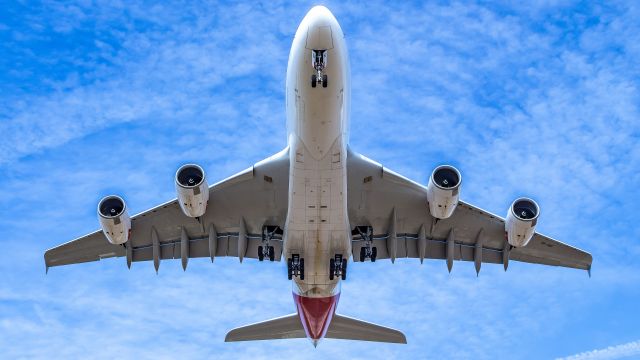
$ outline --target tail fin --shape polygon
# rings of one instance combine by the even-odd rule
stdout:
[[[406,336],[400,331],[371,323],[340,315],[334,314],[326,334],[325,338],[394,343],[399,343],[406,344]],[[306,334],[297,313],[237,328],[228,332],[225,338],[225,342],[279,339],[306,338]]]
[[[225,342],[247,341],[256,340],[283,339],[300,338],[305,338],[306,334],[301,323],[300,318],[297,313],[248,325],[236,328],[228,332],[225,338]]]
[[[348,317],[337,314],[335,313],[327,331],[326,338],[354,340],[381,342],[407,344],[405,335],[400,331],[371,323]]]

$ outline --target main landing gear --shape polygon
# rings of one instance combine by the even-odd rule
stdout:
[[[325,89],[328,85],[328,79],[327,75],[323,73],[325,68],[327,64],[327,50],[312,50],[312,65],[316,73],[311,76],[311,85],[314,89],[320,83]]]
[[[263,261],[266,257],[270,261],[274,261],[275,255],[274,247],[270,245],[270,240],[272,240],[276,234],[282,235],[283,233],[279,226],[265,225],[262,230],[262,245],[258,247],[258,257],[259,261]]]
[[[371,226],[357,226],[353,232],[352,230],[352,235],[359,235],[364,243],[360,250],[359,258],[360,262],[364,262],[365,260],[369,259],[373,262],[375,262],[377,255],[377,247],[372,246],[373,242],[373,230]]]
[[[291,280],[295,276],[299,276],[300,280],[304,280],[304,259],[300,258],[299,254],[292,254],[292,257],[287,260],[288,275],[288,279]]]
[[[346,280],[347,268],[347,259],[344,259],[341,254],[336,254],[334,258],[330,259],[330,264],[329,279],[332,280],[336,277],[340,277],[342,280]]]

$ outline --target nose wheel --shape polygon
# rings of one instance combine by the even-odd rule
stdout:
[[[288,279],[291,281],[294,276],[299,277],[300,280],[304,280],[304,259],[300,258],[299,254],[292,254],[292,257],[287,260],[288,275]]]
[[[347,268],[347,259],[344,259],[341,254],[336,254],[334,258],[330,259],[329,268],[330,266],[329,277],[332,281],[335,277],[339,277],[343,280],[346,280]]]
[[[325,89],[328,85],[328,78],[326,74],[320,77],[316,74],[313,74],[311,77],[311,85],[313,88],[317,87],[318,84],[321,84]]]

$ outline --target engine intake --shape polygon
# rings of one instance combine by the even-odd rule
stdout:
[[[109,242],[115,245],[120,245],[126,243],[129,238],[131,227],[131,220],[128,214],[125,202],[121,197],[115,195],[111,195],[102,199],[98,205],[98,216],[102,230]]]
[[[427,196],[431,215],[436,218],[441,219],[449,218],[453,213],[457,205],[459,198],[459,189],[461,182],[461,174],[455,167],[448,165],[441,165],[434,170],[430,178],[427,188]]]
[[[175,177],[176,190],[179,203],[182,210],[185,215],[191,217],[201,217],[206,211],[209,198],[209,190],[204,171],[200,166],[193,164],[186,164],[179,168]]]
[[[539,214],[539,205],[534,201],[527,198],[520,198],[515,200],[509,208],[507,218],[505,224],[505,228],[509,244],[515,247],[522,247],[527,245],[535,233],[535,228]]]

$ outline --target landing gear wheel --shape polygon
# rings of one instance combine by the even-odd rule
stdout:
[[[342,280],[346,280],[347,268],[347,259],[343,259],[342,262],[342,267],[341,278]]]
[[[258,257],[259,261],[263,261],[264,259],[263,247],[261,246],[259,246],[257,252],[258,250]]]
[[[335,271],[335,263],[334,259],[330,259],[330,264],[329,279],[332,280],[334,279]]]
[[[323,88],[327,88],[328,84],[328,79],[327,75],[323,75],[322,78],[322,84]]]
[[[288,275],[288,280],[292,280],[293,271],[292,270],[292,259],[288,259],[287,261]]]
[[[371,262],[375,262],[375,261],[377,257],[377,247],[372,247]]]
[[[365,253],[366,249],[365,247],[361,247],[360,249],[360,253],[359,258],[360,262],[364,262],[365,260]]]
[[[311,85],[314,89],[316,87],[317,83],[317,75],[313,74],[311,77]]]
[[[304,280],[304,259],[300,259],[300,276],[299,274],[300,280]]]
[[[270,261],[273,262],[275,259],[275,253],[273,245],[268,248],[268,256]]]

